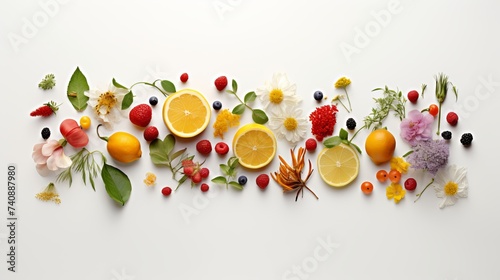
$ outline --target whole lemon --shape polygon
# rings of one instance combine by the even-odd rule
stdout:
[[[107,142],[107,150],[111,157],[120,162],[125,163],[129,163],[139,159],[142,155],[141,145],[138,139],[133,135],[129,133],[125,132],[117,132],[108,137],[102,137],[97,133],[99,137]]]
[[[384,129],[378,129],[371,132],[366,139],[365,146],[366,152],[372,161],[373,162],[378,165],[388,162],[392,159],[395,150],[396,144],[395,138],[388,130]]]

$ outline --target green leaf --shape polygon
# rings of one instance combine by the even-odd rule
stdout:
[[[89,86],[86,78],[83,74],[78,67],[77,67],[72,76],[68,85],[67,92],[67,96],[74,108],[78,111],[84,111],[87,106],[87,102],[89,97],[85,96],[84,92],[89,90]]]
[[[175,93],[176,91],[175,85],[171,82],[167,80],[162,80],[161,83],[162,88],[167,92],[170,93]]]
[[[256,93],[252,91],[253,92],[249,92],[245,95],[244,100],[245,103],[253,102],[256,98],[257,97]]]
[[[328,148],[332,148],[339,145],[342,141],[342,139],[338,136],[334,136],[327,139],[323,142],[323,145]]]
[[[227,183],[236,189],[239,190],[243,190],[243,186],[241,186],[238,182],[234,181],[229,181],[231,182]]]
[[[228,162],[228,166],[233,169],[237,167],[239,163],[239,159],[235,156],[234,156],[230,158],[229,158]]]
[[[175,145],[176,141],[175,137],[171,134],[167,134],[163,141],[164,143],[165,152],[168,156],[170,154],[173,149]]]
[[[216,177],[211,180],[213,183],[222,184],[226,184],[227,182],[226,178],[222,176],[217,176],[219,177]]]
[[[242,112],[244,112],[246,108],[245,104],[240,104],[236,106],[232,111],[233,114],[240,115],[244,113]]]
[[[174,160],[178,157],[184,153],[187,149],[188,148],[185,148],[180,150],[176,152],[175,152],[169,156],[171,162],[172,161]]]
[[[355,144],[351,142],[350,145],[354,147],[358,152],[360,154],[362,154],[362,152],[360,148]]]
[[[133,95],[132,91],[129,91],[124,97],[122,102],[121,109],[124,110],[129,108],[133,102]]]
[[[263,110],[258,109],[254,109],[252,112],[252,118],[255,123],[260,124],[265,124],[268,120],[268,118],[266,114]]]
[[[131,191],[131,183],[127,175],[117,168],[107,164],[104,164],[101,173],[102,178],[105,185],[105,189],[110,197],[117,202],[123,205],[127,202],[130,197]]]
[[[233,78],[232,81],[232,90],[234,94],[236,94],[238,87],[237,83]]]
[[[349,139],[348,138],[348,132],[344,129],[342,127],[339,133],[339,135],[340,139],[345,140]]]
[[[165,142],[159,139],[155,139],[150,143],[149,148],[149,154],[153,164],[157,165],[161,165],[170,166],[170,162],[168,157],[168,153],[166,151],[166,146]]]
[[[112,84],[116,87],[118,88],[127,89],[126,87],[118,83],[115,79],[114,77],[112,80]]]
[[[221,164],[219,165],[222,172],[223,173],[227,175],[229,175],[230,167],[228,165],[224,164]]]

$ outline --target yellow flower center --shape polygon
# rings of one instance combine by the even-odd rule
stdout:
[[[292,117],[287,117],[284,122],[284,126],[288,131],[292,131],[296,129],[298,125],[298,123],[296,119]]]
[[[458,184],[454,182],[450,181],[444,187],[444,191],[447,196],[451,196],[456,194],[458,191]]]
[[[100,95],[98,99],[98,103],[95,107],[95,109],[98,115],[102,115],[101,109],[105,107],[105,111],[104,115],[105,115],[109,114],[112,108],[116,105],[118,101],[113,92],[108,91]]]
[[[284,97],[283,93],[281,89],[274,89],[270,92],[269,96],[269,100],[273,103],[275,104],[279,104],[283,101]]]

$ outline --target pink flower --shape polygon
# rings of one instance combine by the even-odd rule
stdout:
[[[408,117],[402,121],[400,126],[401,132],[400,134],[403,139],[412,145],[416,144],[417,142],[425,140],[429,140],[432,138],[431,125],[434,121],[434,117],[429,114],[423,114],[417,110],[413,110],[408,113]]]
[[[36,168],[38,173],[43,176],[48,175],[52,171],[56,171],[60,168],[67,168],[72,164],[72,160],[64,154],[63,147],[59,141],[55,140],[48,140],[47,142],[36,144],[34,145],[33,150],[32,157],[36,164]]]

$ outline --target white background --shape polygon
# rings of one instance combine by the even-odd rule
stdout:
[[[18,169],[17,213],[18,217],[17,273],[7,272],[8,227],[0,226],[0,279],[15,279],[319,279],[499,279],[500,235],[497,174],[493,167],[497,156],[498,120],[494,114],[500,89],[498,19],[499,2],[485,0],[466,3],[454,1],[190,1],[5,1],[1,13],[0,61],[2,147],[0,157],[5,181],[7,165],[14,162]],[[345,189],[333,189],[323,184],[316,170],[308,185],[321,197],[317,200],[307,192],[296,203],[293,195],[284,195],[273,181],[264,192],[255,187],[254,179],[260,173],[239,169],[250,179],[243,192],[213,186],[206,195],[186,184],[168,199],[159,193],[163,186],[173,184],[168,171],[151,163],[142,133],[125,118],[115,128],[135,133],[142,141],[144,157],[129,166],[112,162],[129,175],[133,185],[132,196],[125,207],[119,207],[108,197],[100,181],[95,192],[77,178],[70,189],[65,182],[56,185],[63,202],[59,205],[37,201],[34,196],[56,177],[39,177],[31,157],[32,146],[41,141],[40,130],[46,125],[52,129],[54,139],[59,139],[58,125],[65,118],[78,119],[91,111],[76,113],[65,96],[67,82],[78,65],[93,88],[106,86],[114,76],[123,85],[160,78],[172,80],[180,89],[179,74],[188,71],[191,80],[185,85],[204,92],[210,102],[219,99],[230,109],[238,103],[234,98],[217,92],[212,81],[221,74],[237,80],[242,94],[263,85],[277,71],[285,72],[297,86],[306,115],[317,105],[311,95],[320,89],[330,98],[340,92],[332,87],[336,79],[344,75],[352,79],[349,90],[354,109],[352,115],[360,124],[373,106],[371,90],[384,85],[407,92],[428,83],[427,95],[415,105],[408,104],[407,110],[422,109],[435,101],[433,76],[445,72],[459,89],[460,100],[446,99],[444,111],[455,110],[461,118],[452,138],[450,162],[468,168],[469,197],[444,210],[438,208],[439,200],[430,188],[416,204],[413,192],[397,205],[385,197],[385,186],[375,181],[375,172],[382,167],[374,166],[365,154],[361,156],[361,169],[358,179]],[[57,115],[48,119],[32,118],[28,113],[49,99],[63,104]],[[409,148],[399,137],[399,122],[391,116],[385,124],[398,137],[397,156],[406,153]],[[54,73],[58,83],[52,91],[44,92],[36,87],[46,73]],[[150,89],[137,87],[135,104],[146,102],[150,95],[159,96],[161,105],[165,97]],[[179,148],[186,147],[195,155],[194,143],[204,137],[216,142],[210,128],[192,141],[179,142]],[[94,119],[88,149],[105,151],[105,143],[96,137]],[[206,161],[212,177],[220,174],[217,165],[223,161],[214,152]],[[7,223],[7,190],[3,187],[0,196],[0,217]],[[463,132],[472,132],[475,138],[472,148],[464,149],[458,140]],[[142,182],[147,170],[159,175],[155,188],[146,188]],[[152,123],[160,128],[160,138],[168,133],[156,106]],[[358,187],[365,179],[373,182],[376,190],[366,197]],[[335,134],[349,116],[341,108]],[[288,158],[290,145],[282,141],[278,152]],[[367,133],[363,132],[354,140],[362,147]],[[275,160],[264,172],[276,171],[279,161]],[[235,129],[231,129],[224,140],[230,143]],[[323,241],[335,244],[328,250],[322,248]],[[317,153],[307,155],[315,166]],[[420,190],[428,179],[418,177]],[[353,54],[342,51],[349,44]],[[251,122],[246,113],[241,123]],[[292,274],[293,267],[304,274]]]

